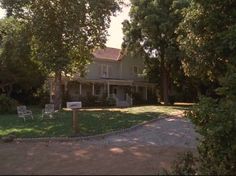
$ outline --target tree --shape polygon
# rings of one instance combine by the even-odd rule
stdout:
[[[180,65],[180,52],[176,41],[177,37],[176,30],[182,18],[181,10],[188,5],[187,1],[181,0],[131,0],[130,21],[126,20],[123,24],[123,30],[125,35],[124,39],[123,48],[127,48],[132,51],[138,50],[147,54],[152,61],[154,68],[155,72],[159,68],[160,72],[162,96],[165,104],[169,104],[169,98],[172,94],[172,86],[173,82],[172,77],[173,70],[176,65]]]
[[[185,63],[185,72],[190,75],[195,76],[203,80],[210,80],[220,82],[215,92],[219,95],[217,98],[207,97],[202,97],[200,102],[188,114],[194,124],[195,124],[197,131],[201,136],[198,147],[199,157],[199,174],[208,175],[232,175],[236,173],[236,142],[235,138],[236,132],[236,115],[236,109],[235,105],[236,97],[236,64],[235,60],[236,52],[236,9],[234,8],[236,5],[236,1],[228,0],[223,1],[219,0],[192,0],[189,9],[186,10],[185,17],[181,25],[182,35],[179,39],[181,45],[181,49],[185,52],[184,65]]]
[[[235,38],[236,38],[235,13],[235,9],[231,7],[233,7],[236,3],[235,1],[228,0],[224,1],[216,0],[192,0],[189,8],[185,12],[184,19],[180,25],[179,30],[179,36],[178,40],[182,51],[186,54],[183,58],[184,67],[186,75],[195,76],[204,80],[218,81],[219,76],[223,75],[227,71],[226,64],[235,64],[235,60],[234,58],[236,53],[235,49],[236,45]]]
[[[54,98],[55,109],[60,109],[62,98],[61,81],[62,73],[70,72],[78,68],[82,69],[90,59],[92,51],[97,47],[104,47],[106,40],[107,32],[110,22],[110,16],[115,14],[116,11],[120,9],[119,4],[122,2],[113,0],[101,0],[97,1],[91,0],[72,0],[68,1],[60,0],[34,0],[18,1],[14,2],[6,0],[2,0],[3,7],[5,7],[10,14],[28,21],[31,26],[33,36],[32,41],[33,55],[43,64],[46,69],[55,74],[55,100]]]
[[[40,64],[31,58],[31,50],[30,43],[31,37],[26,25],[24,22],[20,22],[12,18],[8,18],[0,20],[0,53],[0,93],[4,93],[11,97],[13,92],[26,91],[26,92],[31,91],[36,91],[37,88],[41,86],[44,81],[46,75],[43,72],[40,67]],[[17,87],[17,90],[14,88]]]

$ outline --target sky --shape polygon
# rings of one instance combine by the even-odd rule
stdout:
[[[111,20],[110,29],[109,27],[108,31],[109,37],[108,35],[106,46],[109,47],[117,48],[121,48],[121,45],[123,40],[122,23],[125,19],[129,19],[128,12],[129,14],[130,7],[124,6],[126,7],[123,7],[122,11],[118,13],[114,18],[112,15]],[[0,18],[4,17],[4,10],[0,8]],[[128,2],[128,0],[125,1]]]
[[[108,36],[108,40],[106,44],[108,47],[121,48],[121,45],[123,40],[122,23],[124,20],[129,19],[129,13],[130,7],[123,7],[122,12],[118,13],[117,16],[113,17],[111,17],[111,22],[110,27],[108,31],[108,32],[110,36]]]

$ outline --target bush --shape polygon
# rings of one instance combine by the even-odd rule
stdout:
[[[194,106],[194,107],[187,115],[192,121],[195,124],[197,132],[201,135],[199,142],[198,150],[199,154],[199,168],[200,174],[207,175],[232,175],[236,173],[236,112],[236,72],[232,73],[229,73],[225,78],[221,80],[222,87],[217,89],[217,93],[222,97],[219,99],[215,99],[207,97],[202,97],[198,105]]]
[[[9,113],[14,112],[16,111],[17,101],[11,98],[4,95],[0,95],[0,113]]]
[[[81,101],[82,103],[82,107],[92,107],[98,105],[97,101],[98,99],[98,97],[90,95],[86,96],[77,96],[69,97],[66,99],[66,103],[68,101]]]
[[[171,168],[170,172],[169,172],[166,170],[162,171],[166,174],[164,175],[197,175],[197,160],[191,152],[186,152],[186,153],[179,155],[178,159],[175,161]]]
[[[144,100],[143,99],[141,94],[136,92],[132,93],[133,100],[133,104],[136,105],[143,105],[148,103]]]
[[[106,100],[106,105],[109,106],[115,106],[116,104],[116,100],[114,98],[110,97],[109,96]]]
[[[86,97],[85,100],[85,105],[89,107],[96,106],[96,102],[98,99],[96,96],[90,95]]]
[[[175,96],[171,95],[173,96],[169,96],[169,101],[171,105],[174,105],[175,101]]]

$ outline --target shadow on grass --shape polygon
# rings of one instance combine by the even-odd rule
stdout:
[[[0,136],[9,135],[7,134],[14,133],[18,137],[40,137],[69,136],[73,135],[72,126],[72,120],[70,112],[61,112],[59,117],[56,119],[45,119],[43,120],[38,117],[33,120],[28,120],[25,122],[21,119],[14,115],[9,116],[5,117],[0,117]],[[81,135],[85,136],[106,133],[111,131],[115,131],[121,129],[128,128],[134,125],[157,118],[161,113],[145,113],[135,114],[117,111],[113,112],[109,111],[94,111],[92,112],[79,112],[79,119],[78,123]]]
[[[28,120],[25,122],[21,119],[14,115],[0,115],[0,136],[4,136],[13,133],[18,137],[58,137],[73,136],[72,123],[72,113],[64,111],[60,112],[55,119],[41,119],[40,116],[41,115],[39,110],[35,109],[33,112],[35,119],[33,120]],[[148,110],[143,112],[133,113],[124,111],[114,110],[109,110],[89,111],[83,110],[78,113],[78,119],[79,135],[84,136],[106,133],[123,129],[154,119],[162,115],[169,115],[164,112],[148,112]],[[176,108],[180,108],[177,105]]]

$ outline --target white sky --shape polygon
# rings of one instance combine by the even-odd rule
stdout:
[[[2,18],[3,17],[5,12],[4,11],[4,10],[0,8],[0,18]]]
[[[108,36],[108,40],[106,44],[108,47],[121,48],[121,45],[123,40],[122,23],[124,20],[129,19],[129,13],[130,7],[123,7],[122,12],[121,12],[114,17],[111,17],[111,22],[110,27],[108,31],[108,32],[110,36]]]
[[[108,35],[106,46],[111,47],[117,48],[121,48],[121,45],[123,40],[122,23],[125,19],[129,19],[128,15],[130,8],[131,7],[123,7],[122,11],[117,14],[117,16],[113,17],[111,17],[111,22],[109,30],[108,29],[109,37]],[[3,9],[0,8],[0,18],[2,18],[3,17],[5,13]],[[130,0],[126,0],[127,3]]]

